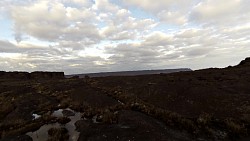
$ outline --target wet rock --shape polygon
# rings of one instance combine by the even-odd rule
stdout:
[[[192,140],[188,134],[181,131],[174,130],[166,126],[165,125],[165,124],[160,121],[139,112],[132,111],[128,110],[124,110],[119,112],[118,117],[118,123],[116,124],[108,124],[104,123],[96,124],[91,122],[87,120],[85,121],[83,120],[77,121],[75,125],[76,125],[77,129],[80,133],[80,135],[78,141],[93,140],[97,141],[108,140],[133,140],[156,141],[163,141],[167,140],[178,141],[183,140],[187,141],[191,141]]]
[[[74,116],[75,114],[73,111],[69,110],[63,110],[62,112],[63,116],[69,117],[70,116]]]
[[[82,116],[84,117],[82,118],[90,119],[94,117],[96,113],[91,109],[87,109],[89,110],[85,110]]]
[[[48,135],[52,136],[59,133],[61,134],[65,134],[68,133],[67,129],[65,128],[52,128],[48,130]]]
[[[103,115],[98,115],[96,118],[96,122],[103,122]]]
[[[65,124],[71,121],[70,118],[66,117],[61,117],[58,119],[58,123],[63,124]]]
[[[10,137],[1,139],[1,141],[32,141],[32,138],[30,136],[26,135],[19,135],[21,136]]]
[[[41,115],[36,114],[32,114],[33,118],[33,120],[37,119],[41,117]]]
[[[84,130],[88,130],[92,123],[90,121],[80,120],[75,123],[76,129],[77,131],[84,132]]]
[[[48,133],[50,137],[49,137],[48,141],[67,141],[69,138],[68,130],[65,128],[52,128],[48,130]]]
[[[39,109],[40,107],[47,108],[45,107],[49,105],[51,106],[55,105],[57,102],[58,101],[54,98],[53,98],[43,95],[36,93],[27,93],[32,90],[24,88],[20,90],[20,94],[19,91],[19,87],[18,89],[13,90],[16,91],[18,91],[17,94],[17,96],[21,95],[24,97],[20,98],[15,98],[19,100],[15,100],[17,101],[13,103],[9,103],[12,105],[13,109],[10,109],[8,113],[4,118],[2,122],[3,125],[11,126],[13,125],[15,126],[19,124],[25,124],[26,122],[30,122],[38,116],[43,114],[42,112],[35,112],[35,111],[44,111],[43,109]],[[34,112],[37,113],[34,115],[33,116],[32,113],[34,114]],[[1,116],[2,112],[1,114],[0,112],[0,118]],[[40,115],[37,115],[36,114],[38,114]],[[1,108],[1,104],[0,106]]]

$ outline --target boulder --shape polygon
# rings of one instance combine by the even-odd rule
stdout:
[[[74,116],[76,114],[72,111],[68,110],[63,110],[62,112],[63,116],[69,117],[70,116]]]

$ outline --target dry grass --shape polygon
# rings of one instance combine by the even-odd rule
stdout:
[[[5,100],[1,100],[0,103],[0,108],[1,106],[0,111],[0,120],[4,118],[8,113],[12,112],[15,108],[14,104],[12,102]]]
[[[118,122],[118,119],[117,114],[119,113],[115,112],[111,112],[111,111],[107,109],[108,110],[106,110],[102,113],[100,121],[104,123],[113,124]]]
[[[197,119],[197,123],[201,126],[208,126],[206,125],[210,124],[211,120],[212,120],[212,116],[210,114],[206,113],[203,113],[200,115],[199,116]]]
[[[241,124],[237,122],[232,119],[226,119],[225,121],[226,129],[230,130],[229,131],[229,136],[232,138],[238,138],[242,135],[246,135],[247,133],[247,129],[246,129],[244,124]]]

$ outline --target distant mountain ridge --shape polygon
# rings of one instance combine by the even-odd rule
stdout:
[[[93,73],[79,74],[67,75],[64,77],[69,78],[75,76],[79,76],[79,78],[82,78],[86,76],[93,77],[98,77],[115,76],[130,76],[141,75],[158,74],[164,73],[164,74],[177,72],[188,71],[193,71],[189,68],[180,68],[176,69],[170,69],[154,70],[145,70],[129,71],[125,71],[111,72],[107,72]]]

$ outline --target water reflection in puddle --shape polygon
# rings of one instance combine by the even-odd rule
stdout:
[[[70,122],[64,125],[57,123],[49,124],[41,126],[37,131],[32,132],[28,132],[27,135],[31,136],[33,140],[34,141],[47,141],[49,136],[48,135],[48,130],[51,128],[60,128],[65,127],[68,131],[69,137],[69,141],[76,141],[78,138],[80,133],[76,131],[75,122],[81,119],[81,113],[77,112],[74,111],[68,108],[66,109],[60,109],[52,113],[52,116],[58,117],[62,117],[64,116],[62,112],[64,111],[62,110],[67,110],[72,112],[76,115],[72,116],[70,116],[68,117],[72,120]]]
[[[47,141],[48,139],[48,130],[51,128],[58,128],[62,127],[59,123],[55,123],[53,124],[49,124],[41,126],[37,131],[31,132],[26,133],[26,135],[29,135],[33,140],[34,141]]]
[[[63,112],[62,114],[63,109],[61,109],[54,111],[51,115],[51,116],[58,117],[63,117]]]
[[[72,141],[76,141],[78,138],[80,133],[75,130],[76,129],[75,125],[76,121],[80,120],[81,118],[81,113],[75,113],[75,116],[72,116],[68,117],[72,120],[70,122],[65,125],[65,128],[69,131],[70,139],[68,140]]]
[[[99,123],[97,120],[97,115],[96,115],[92,118],[92,122],[95,123]]]
[[[31,120],[33,120],[37,119],[41,117],[41,115],[36,114],[32,114],[33,119]]]

